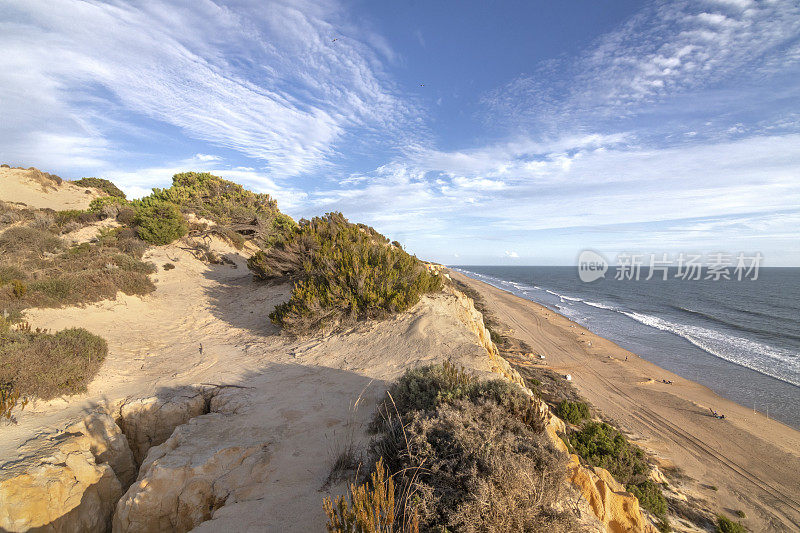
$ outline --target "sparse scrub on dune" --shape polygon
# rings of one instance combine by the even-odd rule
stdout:
[[[67,329],[54,333],[41,330],[32,330],[25,322],[13,327],[0,317],[0,382],[4,388],[4,398],[17,401],[21,398],[33,398],[49,399],[66,394],[73,394],[84,391],[88,383],[100,367],[107,354],[107,345],[105,340],[80,328]]]
[[[16,255],[20,255],[40,257],[47,253],[51,254],[56,252],[63,248],[63,243],[60,238],[47,231],[24,226],[17,226],[8,229],[0,235],[0,252],[6,256]]]
[[[127,198],[126,197],[125,193],[109,180],[95,177],[85,177],[78,180],[74,181],[75,184],[84,187],[92,187],[100,190],[112,197],[117,197],[123,199]]]
[[[380,405],[372,427],[376,434],[370,447],[373,465],[385,465],[394,484],[394,531],[420,530],[429,531],[571,531],[576,527],[573,517],[557,505],[565,484],[565,459],[549,443],[543,433],[544,421],[538,400],[527,396],[518,387],[503,380],[483,381],[452,365],[446,364],[410,370],[393,385]]]
[[[24,309],[32,307],[57,307],[91,302],[115,297],[119,290],[127,294],[146,294],[154,290],[154,285],[147,276],[155,270],[153,265],[141,261],[141,256],[147,245],[131,234],[130,230],[118,229],[102,231],[96,243],[83,243],[69,247],[56,235],[50,232],[22,226],[15,226],[0,234],[0,310],[18,316]]]
[[[389,244],[387,239],[368,226],[351,224],[339,213],[331,213],[303,222],[284,239],[271,248],[254,255],[247,264],[258,278],[271,279],[287,276],[297,279],[289,301],[278,306],[270,316],[273,321],[292,333],[303,333],[336,326],[363,318],[379,318],[407,309],[416,303],[422,294],[440,289],[442,284],[440,277],[428,271],[417,258]]]

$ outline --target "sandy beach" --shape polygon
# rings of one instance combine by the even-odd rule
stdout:
[[[638,444],[653,454],[664,469],[677,468],[682,475],[678,482],[685,493],[707,500],[712,508],[729,511],[743,510],[747,517],[742,522],[753,531],[797,531],[800,527],[800,432],[750,409],[720,397],[709,389],[656,366],[543,306],[452,271],[452,276],[479,291],[500,322],[513,329],[513,336],[529,344],[534,354],[544,356],[548,368],[563,374],[571,374],[574,384],[583,396]],[[709,407],[726,416],[724,420],[713,418]]]

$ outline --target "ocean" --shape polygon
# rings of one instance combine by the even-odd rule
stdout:
[[[495,266],[453,266],[455,270],[548,307],[579,323],[593,332],[662,367],[710,388],[720,395],[747,407],[751,407],[800,430],[800,268],[760,268],[757,280],[685,280],[675,277],[674,269],[669,271],[667,281],[656,275],[652,280],[615,280],[613,266],[607,276],[586,284],[578,278],[577,267]]]

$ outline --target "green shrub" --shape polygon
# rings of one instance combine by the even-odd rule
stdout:
[[[17,394],[26,397],[38,397],[44,399],[50,399],[63,394],[73,394],[85,391],[88,383],[100,367],[107,354],[107,345],[105,340],[81,328],[66,329],[53,334],[42,331],[32,331],[27,328],[19,330],[6,329],[0,336],[0,383],[9,384]]]
[[[742,510],[736,510],[735,513],[738,518],[745,519],[746,517],[746,513]]]
[[[629,442],[621,433],[608,424],[589,421],[583,425],[580,431],[575,432],[570,435],[570,443],[576,453],[593,466],[597,466],[608,470],[622,485],[636,485],[645,481],[650,469],[642,450]]]
[[[158,245],[168,244],[183,236],[187,233],[187,224],[177,205],[168,201],[154,200],[149,198],[142,201],[135,202],[136,213],[134,218],[137,234],[141,239],[151,244]]]
[[[90,177],[85,177],[73,182],[76,184],[83,187],[91,187],[99,189],[103,191],[112,197],[117,197],[123,199],[127,198],[126,197],[125,193],[109,180],[100,178]]]
[[[563,400],[558,406],[556,411],[558,416],[571,424],[576,425],[580,424],[585,419],[591,418],[590,411],[588,405],[583,402],[574,402],[566,400]]]
[[[150,198],[176,204],[185,212],[192,212],[201,217],[207,218],[222,224],[249,223],[260,216],[270,218],[277,212],[277,202],[267,194],[254,193],[245,189],[240,185],[208,173],[185,172],[173,176],[173,185],[167,189],[154,189]]]
[[[162,268],[166,271],[171,270],[176,268],[174,264],[172,263],[165,263]]]
[[[96,213],[106,213],[112,210],[115,217],[121,207],[131,205],[124,197],[110,196],[105,196],[103,197],[94,198],[89,205],[89,211]]]
[[[663,519],[668,511],[668,507],[667,502],[663,495],[660,487],[650,479],[637,485],[628,485],[627,490],[636,496],[642,508]]]
[[[64,227],[71,223],[75,223],[83,226],[98,221],[98,213],[81,210],[66,210],[62,211],[55,212],[55,222],[58,227]]]
[[[390,246],[387,239],[368,226],[350,224],[340,213],[330,213],[323,217],[301,222],[300,227],[274,247],[250,259],[248,265],[257,277],[268,279],[282,275],[293,274],[300,279],[295,284],[288,302],[278,305],[270,316],[274,322],[295,333],[303,333],[363,318],[379,318],[408,309],[417,302],[422,294],[442,289],[442,281],[440,277],[428,271],[418,259],[397,248]]]
[[[659,517],[665,517],[667,510],[667,503],[662,493],[660,486],[647,478],[650,468],[641,449],[631,443],[617,430],[608,424],[588,421],[579,430],[569,435],[569,443],[574,452],[591,465],[604,468],[610,472],[615,479],[621,483],[640,500],[641,506]]]
[[[746,529],[741,523],[733,521],[722,515],[718,515],[717,519],[716,532],[719,533],[746,533]]]

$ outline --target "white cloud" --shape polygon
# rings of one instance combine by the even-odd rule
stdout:
[[[508,250],[504,252],[505,257],[510,258],[519,258],[519,254],[515,251],[508,251]]]
[[[199,161],[203,162],[214,161],[219,161],[223,159],[219,156],[207,154],[206,154],[197,153],[199,154],[195,154],[194,158]]]
[[[518,247],[540,231],[565,231],[580,227],[581,235],[601,234],[618,225],[626,225],[639,241],[649,235],[646,225],[669,225],[672,221],[732,217],[747,217],[754,213],[794,212],[800,204],[800,135],[752,136],[734,141],[666,148],[652,148],[621,143],[587,149],[573,148],[566,141],[554,141],[550,146],[559,150],[553,154],[571,153],[571,165],[563,165],[540,144],[519,142],[514,145],[535,147],[532,154],[544,162],[532,170],[505,157],[511,152],[520,161],[527,159],[524,150],[509,150],[505,144],[478,151],[479,157],[468,157],[464,154],[421,152],[417,159],[404,159],[385,166],[342,188],[311,193],[305,208],[311,213],[340,210],[347,216],[370,224],[389,235],[399,235],[417,253],[440,254],[441,242],[433,236],[443,234],[454,249],[488,251],[498,239]],[[669,238],[691,243],[698,235],[677,224],[668,229]],[[764,232],[765,240],[796,231],[790,223]],[[490,173],[493,182],[503,183],[503,188],[476,188],[471,185]],[[460,179],[447,179],[454,171],[446,164],[455,162]]]
[[[336,146],[350,128],[391,128],[402,122],[413,111],[395,95],[375,52],[367,43],[368,32],[356,31],[335,2],[236,2],[226,7],[210,1],[175,4],[157,0],[139,5],[122,1],[33,0],[5,5],[0,27],[0,68],[4,72],[0,90],[0,138],[4,139],[0,154],[7,159],[40,163],[48,159],[46,137],[55,136],[72,145],[71,167],[101,166],[101,160],[113,159],[118,148],[106,140],[119,132],[112,128],[111,117],[126,115],[126,122],[143,122],[143,116],[179,128],[188,137],[231,149],[266,163],[273,174],[294,175],[322,167],[335,154]],[[332,43],[330,36],[349,34]]]

